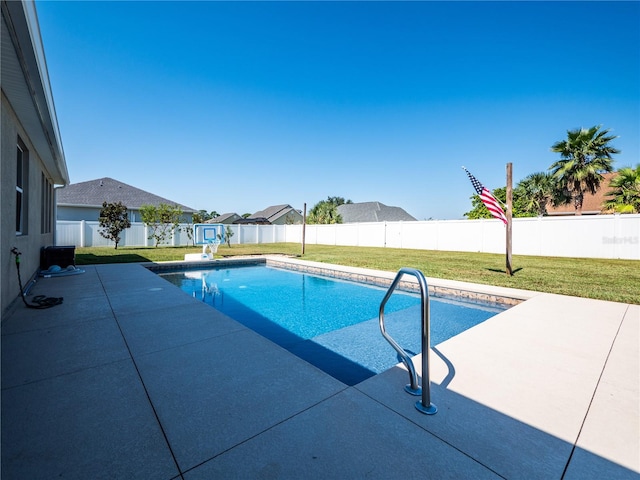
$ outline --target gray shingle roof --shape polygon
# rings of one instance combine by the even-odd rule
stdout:
[[[239,217],[241,216],[234,212],[230,212],[232,213],[226,213],[206,221],[205,223],[223,223],[227,220],[235,216],[235,217]]]
[[[272,222],[277,219],[294,209],[288,204],[284,204],[280,205],[271,206],[261,211],[257,212],[253,214],[248,218],[252,219],[257,218],[265,218]]]
[[[416,219],[400,207],[387,206],[379,202],[363,202],[361,203],[344,204],[337,207],[337,211],[341,216],[344,223],[381,222],[386,221],[416,221]]]
[[[186,206],[110,178],[103,178],[69,185],[65,188],[57,190],[57,204],[64,206],[84,206],[101,207],[104,202],[110,203],[121,202],[129,209],[138,209],[143,205],[158,205],[162,203],[170,205],[177,205],[182,209],[184,213],[194,213],[196,210]]]

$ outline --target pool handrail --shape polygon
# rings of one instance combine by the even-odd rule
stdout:
[[[412,395],[421,395],[421,401],[416,402],[415,407],[419,412],[429,415],[437,414],[437,407],[431,403],[430,394],[429,360],[430,344],[430,317],[428,284],[422,272],[416,269],[405,267],[399,270],[380,305],[379,314],[379,324],[382,335],[398,353],[409,372],[410,384],[405,386],[405,390]],[[418,384],[417,374],[412,360],[406,352],[386,331],[384,319],[384,307],[405,274],[415,276],[420,287],[421,307],[421,337],[422,359],[422,389]]]

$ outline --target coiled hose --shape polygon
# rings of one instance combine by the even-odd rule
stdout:
[[[26,307],[37,309],[43,309],[52,307],[63,303],[63,297],[47,297],[43,295],[38,295],[33,298],[33,304],[27,302],[25,297],[21,280],[20,269],[20,258],[21,252],[18,251],[16,247],[12,247],[11,253],[15,255],[15,260],[21,297]]]

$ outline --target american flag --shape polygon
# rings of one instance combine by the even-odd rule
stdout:
[[[464,167],[462,167],[468,175],[471,182],[478,195],[493,217],[500,219],[506,226],[507,220],[505,213],[498,200],[493,196],[489,190],[485,187]]]

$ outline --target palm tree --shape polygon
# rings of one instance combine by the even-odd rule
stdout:
[[[335,224],[342,223],[342,216],[338,213],[336,205],[328,202],[322,201],[317,204],[312,208],[307,217],[307,223],[312,224]]]
[[[601,126],[595,126],[588,129],[584,128],[568,131],[567,139],[556,143],[551,148],[552,152],[561,153],[561,159],[551,165],[550,169],[554,178],[558,183],[558,191],[566,190],[573,200],[577,216],[581,215],[584,196],[585,193],[595,194],[603,178],[602,173],[612,171],[613,155],[621,152],[609,144],[611,141],[618,137],[609,135],[609,130],[600,130]]]
[[[609,191],[607,195],[610,199],[604,202],[604,207],[608,209],[612,209],[620,213],[640,213],[640,163],[635,168],[627,167],[620,169],[617,176],[612,179],[609,185],[613,190]]]
[[[335,197],[328,196],[327,200],[323,200],[315,204],[307,216],[306,223],[313,224],[331,224],[342,223],[342,216],[337,212],[337,207],[343,204],[349,204],[354,203],[350,200],[346,200],[342,197],[333,196]]]
[[[519,182],[514,192],[514,198],[518,194],[521,209],[526,213],[535,215],[542,216],[547,214],[547,207],[549,203],[553,203],[556,190],[556,183],[551,174],[544,172],[537,172],[529,175]]]

